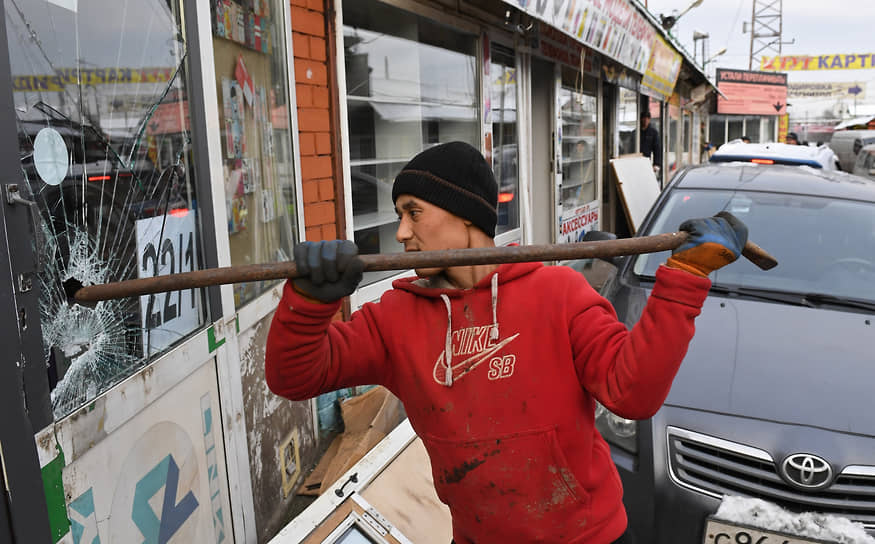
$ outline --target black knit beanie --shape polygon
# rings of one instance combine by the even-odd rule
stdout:
[[[467,143],[457,141],[438,145],[422,151],[407,163],[395,178],[392,193],[393,204],[401,194],[408,194],[423,199],[455,215],[470,221],[488,235],[494,238],[497,219],[498,187],[491,168],[478,150]]]

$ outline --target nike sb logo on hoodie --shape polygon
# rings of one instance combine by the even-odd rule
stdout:
[[[516,358],[513,354],[498,355],[498,352],[518,337],[518,333],[497,342],[490,343],[490,333],[493,329],[493,325],[478,326],[452,331],[452,353],[448,360],[452,362],[452,378],[449,383],[461,378],[485,362],[489,361],[488,379],[493,380],[510,377],[513,373]],[[439,354],[434,367],[433,376],[436,382],[444,386],[447,382],[447,348]],[[453,357],[467,356],[469,357],[457,363],[453,361]]]

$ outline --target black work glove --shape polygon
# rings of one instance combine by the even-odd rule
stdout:
[[[304,242],[294,245],[293,252],[297,271],[300,277],[293,280],[296,290],[314,299],[327,303],[336,301],[354,292],[362,279],[364,264],[358,256],[358,248],[354,242],[347,240],[333,240],[317,242]]]

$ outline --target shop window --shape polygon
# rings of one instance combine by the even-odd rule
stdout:
[[[638,111],[638,94],[634,91],[620,87],[619,89],[618,110],[617,120],[619,135],[619,155],[636,153],[638,141],[637,132],[640,122]]]
[[[745,126],[745,134],[750,138],[752,143],[758,143],[762,141],[760,136],[761,118],[759,117],[750,117],[746,119]]]
[[[723,144],[726,143],[725,118],[712,116],[710,119],[709,124],[710,141],[713,145],[718,147]]]
[[[232,266],[290,260],[297,229],[294,169],[290,125],[292,110],[289,105],[289,75],[283,0],[210,0],[217,90],[222,141],[223,179],[226,200],[227,224]],[[239,307],[276,284],[277,280],[234,284],[235,304]]]
[[[765,133],[763,134],[762,141],[765,142],[770,142],[777,141],[776,135],[777,125],[777,117],[770,116],[765,119]]]
[[[520,208],[517,121],[517,103],[516,99],[517,75],[513,50],[494,43],[491,46],[491,59],[488,77],[489,83],[490,103],[488,124],[493,144],[492,153],[492,166],[499,188],[498,220],[495,234],[501,234],[520,227],[519,212]]]
[[[728,121],[728,141],[742,138],[744,127],[744,122],[743,118],[730,118]]]
[[[679,166],[679,162],[681,159],[679,145],[680,140],[679,135],[681,120],[681,112],[679,107],[670,104],[668,108],[669,114],[669,124],[668,147],[666,159],[667,163],[667,172],[670,174],[675,172]]]
[[[408,160],[421,151],[436,144],[459,140],[480,148],[479,102],[477,56],[477,37],[377,1],[348,0],[343,3],[344,44],[354,239],[362,254],[398,252],[404,249],[395,239],[398,223],[391,197],[393,179]],[[371,283],[395,273],[391,272],[366,272],[363,283]]]
[[[560,197],[562,212],[566,213],[595,200],[597,196],[596,184],[597,118],[597,100],[595,96],[563,84],[559,91],[561,126],[561,166],[562,180]]]
[[[692,119],[692,114],[686,111],[682,111],[683,121],[682,146],[682,164],[687,165],[691,164],[690,156],[692,125],[691,123]]]
[[[194,153],[190,129],[186,57],[191,54],[180,21],[180,3],[166,0],[61,2],[45,0],[6,1],[5,10],[23,182],[22,196],[36,204],[39,224],[32,238],[39,263],[40,313],[44,352],[56,420],[89,402],[204,325],[206,312],[203,294],[194,289],[101,302],[88,307],[72,302],[76,290],[82,286],[195,270],[203,264],[199,211],[192,160]]]

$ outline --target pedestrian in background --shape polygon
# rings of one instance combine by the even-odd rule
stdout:
[[[643,109],[640,116],[640,151],[643,155],[651,160],[655,172],[658,172],[662,164],[662,156],[660,136],[657,130],[651,123],[651,115],[649,109]]]
[[[450,507],[456,544],[551,542],[610,544],[622,536],[627,526],[620,478],[612,461],[609,447],[594,426],[595,401],[623,418],[648,419],[662,406],[694,332],[694,322],[710,289],[709,273],[737,259],[747,238],[746,227],[729,215],[686,221],[679,227],[691,236],[656,272],[655,283],[640,320],[631,330],[618,321],[613,307],[573,269],[534,262],[418,269],[415,276],[396,280],[378,303],[367,303],[346,322],[332,321],[344,297],[354,292],[362,278],[363,265],[353,241],[302,242],[293,248],[299,278],[287,282],[267,338],[266,381],[273,392],[294,400],[305,400],[329,391],[359,385],[382,384],[401,400],[411,424],[429,453],[437,496]],[[410,160],[394,180],[392,196],[400,222],[395,238],[408,251],[494,247],[498,188],[490,167],[477,149],[459,141],[428,148]]]

